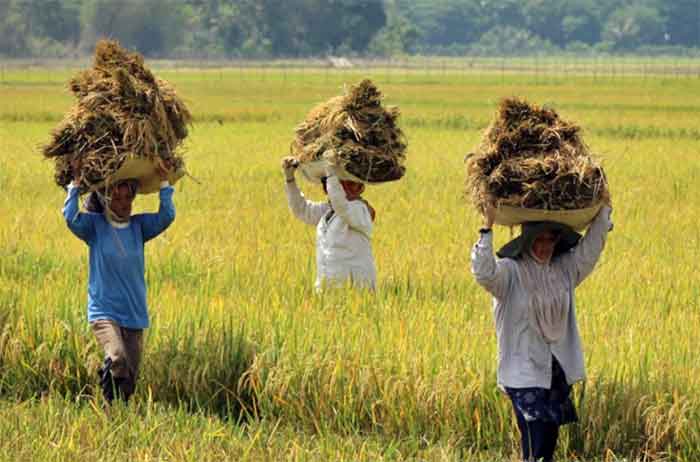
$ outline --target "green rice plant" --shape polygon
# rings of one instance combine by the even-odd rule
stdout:
[[[558,456],[576,461],[696,461],[700,454],[700,368],[697,361],[697,330],[700,323],[700,289],[694,276],[700,255],[698,220],[700,161],[697,154],[697,111],[693,99],[700,81],[632,78],[605,80],[574,76],[544,85],[529,77],[409,73],[399,76],[380,71],[329,74],[266,69],[264,82],[255,69],[214,72],[203,70],[158,71],[182,94],[196,121],[184,149],[188,168],[201,184],[183,178],[176,187],[177,219],[169,230],[146,246],[148,297],[152,326],[147,332],[142,373],[132,405],[103,412],[95,372],[103,358],[86,322],[87,248],[68,231],[60,213],[65,193],[51,182],[51,167],[36,150],[71,102],[60,78],[11,76],[0,89],[0,319],[0,460],[110,460],[118,456],[135,460],[346,460],[398,461],[517,460],[518,437],[508,399],[496,388],[496,349],[490,299],[469,274],[469,253],[481,222],[463,198],[463,157],[476,144],[500,97],[516,95],[560,108],[562,115],[581,122],[587,142],[602,157],[614,201],[615,229],[595,273],[577,290],[577,310],[589,377],[574,389],[581,421],[563,431]],[[378,212],[372,245],[380,276],[376,295],[344,291],[314,295],[315,230],[294,220],[287,208],[278,159],[287,154],[294,126],[314,103],[326,100],[363,76],[374,79],[390,103],[401,107],[409,146],[407,172],[401,182],[368,188],[364,195]],[[157,208],[157,196],[139,196],[135,212]],[[299,181],[308,198],[324,200],[319,187]],[[512,236],[508,229],[496,231],[497,246]]]

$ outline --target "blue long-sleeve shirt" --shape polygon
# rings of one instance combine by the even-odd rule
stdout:
[[[79,207],[79,190],[70,184],[63,211],[68,227],[77,237],[86,242],[89,248],[88,322],[109,319],[123,327],[135,329],[143,329],[149,327],[149,319],[147,310],[144,257],[144,243],[160,234],[172,223],[175,217],[175,210],[172,198],[174,189],[165,182],[160,191],[160,204],[158,213],[140,214],[132,216],[127,224],[111,224],[103,214],[91,213],[81,213]]]

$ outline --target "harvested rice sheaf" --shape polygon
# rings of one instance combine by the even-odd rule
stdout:
[[[364,80],[359,84],[350,88],[346,95],[335,97],[317,106],[311,110],[302,124],[297,127],[295,139],[291,146],[291,154],[303,163],[329,158],[359,180],[368,183],[380,183],[398,180],[406,173],[404,167],[406,144],[404,136],[397,124],[399,109],[394,107],[384,108],[381,103],[382,95],[375,85],[369,80]]]
[[[495,119],[487,129],[478,150],[467,157],[467,188],[477,209],[483,211],[487,205],[497,206],[501,205],[548,210],[573,210],[591,207],[605,198],[608,193],[605,175],[602,168],[592,157],[580,134],[580,127],[562,119],[553,109],[539,107],[517,98],[502,99]]]
[[[64,188],[74,179],[70,166],[72,161],[79,160],[82,170],[81,192],[84,192],[101,183],[118,170],[129,156],[168,160],[176,170],[184,168],[184,161],[175,152],[188,133],[187,127],[191,120],[191,115],[172,87],[166,82],[157,78],[145,66],[141,54],[128,52],[115,41],[103,40],[97,42],[93,67],[77,74],[69,83],[69,88],[77,99],[76,104],[53,131],[51,142],[43,147],[44,156],[55,160],[55,182]]]

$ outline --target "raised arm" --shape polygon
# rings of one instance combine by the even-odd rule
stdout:
[[[334,212],[351,228],[371,238],[373,225],[371,216],[368,207],[361,201],[348,201],[344,190],[334,170],[330,170],[326,181],[326,185],[329,199]]]
[[[290,209],[296,217],[305,223],[316,226],[323,216],[329,211],[330,207],[327,203],[319,203],[306,200],[296,184],[294,175],[298,164],[295,158],[287,157],[282,160],[282,166],[285,176],[285,187],[288,203]]]
[[[88,214],[80,212],[79,201],[79,184],[75,182],[68,185],[67,191],[67,196],[64,203],[63,211],[62,211],[68,227],[74,235],[87,243],[91,242],[96,234],[93,217]]]
[[[571,277],[575,287],[580,285],[587,276],[591,274],[604,248],[608,232],[612,229],[611,213],[612,211],[610,207],[606,205],[600,211],[590,226],[584,237],[572,251],[560,257],[560,263]]]
[[[513,276],[513,262],[508,259],[496,259],[493,249],[493,231],[489,229],[480,230],[480,238],[473,248],[471,254],[471,269],[477,283],[498,299],[502,299],[507,296]]]
[[[156,237],[169,227],[175,218],[175,209],[173,201],[174,188],[170,185],[168,181],[162,181],[159,193],[160,203],[158,213],[140,214],[134,218],[139,221],[140,220],[144,243]]]
[[[480,231],[480,239],[474,246],[472,250],[471,257],[472,272],[478,284],[483,287],[496,298],[501,299],[506,297],[510,287],[514,269],[514,262],[508,259],[503,259],[497,260],[494,255],[493,246],[493,233],[492,229],[495,219],[496,209],[488,205],[484,211],[484,226]]]

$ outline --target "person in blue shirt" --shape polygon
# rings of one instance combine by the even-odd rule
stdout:
[[[132,204],[138,188],[138,180],[121,181],[105,191],[91,193],[86,202],[86,212],[81,212],[79,205],[79,173],[74,174],[74,180],[69,186],[63,210],[67,225],[71,232],[86,243],[89,248],[88,319],[94,334],[105,353],[104,364],[99,371],[100,383],[104,397],[110,404],[116,397],[127,401],[134,392],[142,353],[143,330],[149,327],[149,318],[147,309],[144,258],[144,244],[159,235],[175,220],[175,210],[172,198],[174,190],[167,181],[167,170],[161,166],[158,171],[161,177],[160,202],[158,213],[131,215]],[[80,172],[79,166],[73,172]]]

